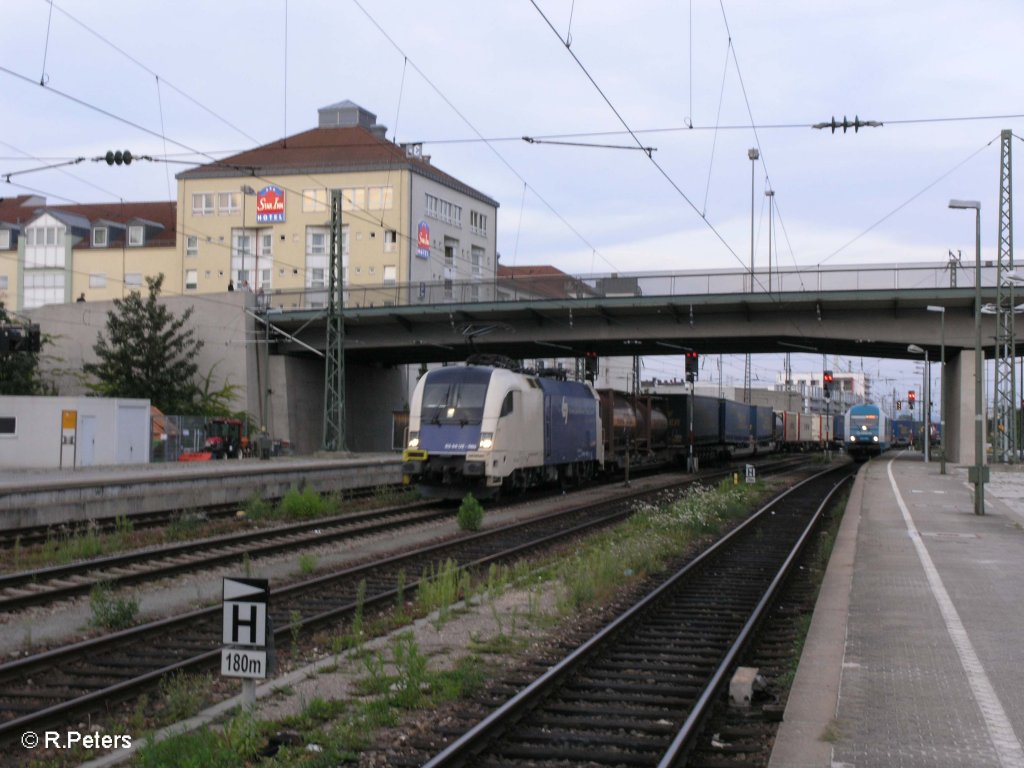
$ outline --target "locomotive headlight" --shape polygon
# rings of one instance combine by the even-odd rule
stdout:
[[[856,438],[857,439],[855,435],[851,434],[849,437],[849,441],[852,442],[856,442]]]
[[[492,449],[493,445],[493,433],[482,432],[480,436],[479,448],[482,450]]]
[[[410,432],[407,448],[412,449],[418,448],[419,444],[419,436],[418,432]]]
[[[879,437],[876,435],[872,437],[874,443],[879,441]]]

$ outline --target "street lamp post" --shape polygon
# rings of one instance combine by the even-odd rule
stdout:
[[[949,204],[950,209],[973,209],[976,214],[976,254],[975,277],[975,445],[975,465],[972,479],[975,487],[974,500],[974,511],[976,515],[984,515],[984,468],[982,390],[981,302],[980,213],[980,201],[950,199]]]
[[[249,246],[249,239],[248,232],[246,228],[246,197],[257,193],[250,185],[244,185],[240,187],[243,197],[242,226],[239,236],[239,248],[241,256],[240,276],[244,282],[248,282],[247,274],[245,270],[245,256]],[[243,289],[243,285],[238,285],[239,289]],[[255,285],[251,288],[255,291]]]
[[[931,404],[930,381],[930,370],[929,365],[928,350],[916,345],[912,344],[908,346],[908,351],[917,354],[924,354],[925,362],[923,371],[922,404],[922,410],[924,418],[924,424],[922,437],[924,462],[929,464],[930,432],[930,416]]]
[[[769,202],[769,217],[768,240],[768,292],[771,293],[772,289],[772,240],[773,218],[773,199],[775,194],[774,190],[770,189],[765,192]]]
[[[755,164],[759,157],[759,150],[751,147],[748,151],[748,157],[751,161],[751,236],[750,241],[751,245],[750,256],[750,293],[754,292],[755,285],[754,258],[754,192]],[[749,404],[751,400],[751,357],[749,351],[745,356],[744,387],[744,402]]]
[[[927,305],[927,311],[940,313],[940,375],[941,389],[940,412],[940,474],[946,475],[946,445],[945,436],[947,415],[946,410],[945,354],[944,349],[944,322],[945,306]]]

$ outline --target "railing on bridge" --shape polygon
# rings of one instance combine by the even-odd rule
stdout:
[[[752,277],[747,270],[718,270],[703,272],[643,273],[578,276],[561,273],[455,281],[426,282],[380,285],[348,285],[344,292],[344,307],[349,308],[432,305],[629,297],[719,295],[848,291],[879,291],[974,287],[974,264],[940,263],[820,267],[799,269],[757,270]],[[324,288],[307,288],[302,290],[273,291],[260,298],[260,304],[272,312],[325,308],[328,294]],[[981,267],[981,284],[987,287],[995,286],[997,267],[989,262]]]

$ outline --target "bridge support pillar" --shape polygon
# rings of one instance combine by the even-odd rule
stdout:
[[[975,391],[974,370],[975,354],[973,349],[959,350],[946,348],[947,368],[942,381],[942,390],[946,395],[946,435],[945,440],[948,460],[963,466],[975,465]],[[986,415],[983,411],[982,434],[983,451],[986,443],[985,424]],[[987,463],[983,455],[983,463]]]

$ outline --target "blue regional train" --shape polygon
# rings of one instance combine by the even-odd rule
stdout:
[[[892,423],[878,405],[872,404],[853,405],[844,416],[844,432],[847,451],[852,458],[863,461],[873,456],[877,456],[890,448],[892,441]]]

